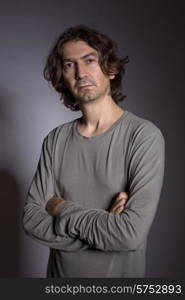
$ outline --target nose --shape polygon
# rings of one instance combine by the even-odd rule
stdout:
[[[84,78],[86,74],[85,66],[80,63],[77,63],[76,65],[75,76],[76,80],[78,80]]]

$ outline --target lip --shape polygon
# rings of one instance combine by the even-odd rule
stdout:
[[[85,88],[93,86],[89,84],[87,85],[80,85],[78,88],[80,89]]]

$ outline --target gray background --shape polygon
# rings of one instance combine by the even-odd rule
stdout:
[[[184,114],[185,90],[184,86],[185,52],[185,43],[184,38],[185,30],[185,1],[177,0],[155,0],[89,1],[84,0],[72,1],[47,0],[27,1],[19,0],[13,1],[7,0],[0,3],[0,122],[1,126],[0,137],[1,142],[0,153],[0,253],[0,277],[45,277],[48,254],[48,249],[26,237],[21,226],[21,217],[24,200],[38,161],[44,136],[53,128],[60,124],[79,117],[80,113],[72,112],[60,104],[58,95],[47,85],[42,76],[42,72],[47,54],[58,36],[64,29],[72,25],[83,24],[94,27],[106,33],[118,43],[121,55],[129,55],[130,61],[128,65],[124,83],[124,91],[128,95],[122,107],[140,116],[151,120],[162,130],[166,141],[166,167],[165,178],[158,213],[153,224],[149,240],[147,260],[147,276],[154,277],[180,277],[185,275],[185,240],[184,236],[185,220],[184,213],[185,207],[183,186],[184,182]]]

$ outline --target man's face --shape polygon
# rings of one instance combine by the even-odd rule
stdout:
[[[63,76],[66,87],[68,88],[75,98],[81,101],[86,102],[99,99],[99,98],[108,94],[110,90],[110,79],[112,79],[116,76],[112,75],[108,76],[104,74],[99,64],[99,56],[97,51],[82,40],[77,41],[71,41],[64,44],[63,51]]]

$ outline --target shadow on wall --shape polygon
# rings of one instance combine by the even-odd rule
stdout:
[[[18,221],[19,223],[20,204],[21,204],[20,198],[19,187],[17,182],[14,177],[5,170],[0,170],[0,198],[1,202],[0,217],[0,277],[18,277],[19,275],[19,226]]]

